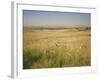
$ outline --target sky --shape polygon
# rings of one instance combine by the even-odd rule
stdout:
[[[91,22],[91,20],[90,22],[91,18],[90,13],[82,13],[68,12],[63,12],[49,11],[41,11],[27,10],[23,10],[23,23],[24,27],[29,26],[33,27],[36,26],[50,26],[48,27],[56,25],[54,26],[78,26],[76,25],[81,26],[90,26]]]

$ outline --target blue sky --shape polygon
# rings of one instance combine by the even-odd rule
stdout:
[[[82,13],[68,12],[61,12],[47,11],[40,11],[28,10],[24,10],[23,13],[23,22],[24,26],[48,26],[52,25],[61,26],[74,26],[79,25],[90,26],[91,20],[90,22],[91,18],[90,13]]]

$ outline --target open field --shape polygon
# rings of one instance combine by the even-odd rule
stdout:
[[[91,60],[90,43],[91,33],[90,35],[90,30],[78,28],[60,29],[37,29],[25,28],[24,26],[23,39],[23,68],[26,69],[43,68],[49,68],[64,67],[68,67],[85,66],[90,66]]]

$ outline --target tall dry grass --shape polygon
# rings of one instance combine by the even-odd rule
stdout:
[[[90,51],[90,32],[87,30],[82,30],[80,31],[76,29],[69,29],[53,30],[35,30],[33,29],[29,30],[29,29],[24,31],[24,41],[23,58],[23,68],[26,69],[43,68],[48,68],[63,67],[67,67],[84,66],[90,66],[91,60],[90,61],[91,56]]]

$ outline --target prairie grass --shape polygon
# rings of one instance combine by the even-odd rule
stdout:
[[[24,34],[23,57],[23,68],[26,69],[44,68],[49,68],[64,67],[68,67],[85,66],[90,66],[91,61],[90,42],[90,31],[86,30],[80,30],[80,31],[76,29],[66,29],[56,30],[58,29],[52,30],[45,30],[47,29],[39,30],[31,29],[31,31],[26,29],[25,28]]]

